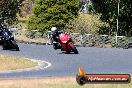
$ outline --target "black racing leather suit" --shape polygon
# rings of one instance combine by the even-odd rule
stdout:
[[[55,45],[54,49],[61,49],[60,45],[59,44],[58,38],[61,33],[63,33],[63,31],[56,31],[52,33],[53,45],[54,47]]]

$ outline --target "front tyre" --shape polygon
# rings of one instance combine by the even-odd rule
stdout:
[[[4,43],[2,47],[3,47],[3,50],[7,50],[8,49],[6,45]]]
[[[70,45],[70,46],[72,50],[75,54],[78,54],[78,51],[74,45]]]
[[[19,48],[19,47],[16,42],[17,41],[12,41],[12,48],[16,49],[16,51],[20,51]]]
[[[17,45],[16,50],[16,51],[20,51],[19,47]]]

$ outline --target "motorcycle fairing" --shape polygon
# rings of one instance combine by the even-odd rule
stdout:
[[[67,34],[67,33],[63,33],[59,35],[59,40],[63,43],[67,43],[69,39],[70,38],[72,37]]]
[[[70,37],[67,33],[63,33],[59,35],[59,42],[62,48],[66,51],[70,52],[71,50],[71,45],[74,45],[74,42],[73,41],[69,41],[70,38],[71,40],[71,35]]]

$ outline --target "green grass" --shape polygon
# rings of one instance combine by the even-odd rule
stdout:
[[[128,84],[87,84],[83,86],[78,85],[76,82],[75,78],[73,77],[61,77],[63,78],[49,77],[51,78],[32,79],[33,78],[29,79],[22,79],[6,80],[0,80],[0,88],[132,88],[132,83]]]
[[[37,66],[37,63],[29,60],[22,57],[8,56],[6,56],[0,55],[0,71],[14,70],[19,69],[29,68]]]

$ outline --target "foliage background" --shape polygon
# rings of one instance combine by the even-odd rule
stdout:
[[[70,21],[69,20],[73,19],[78,16],[78,12],[79,8],[78,1],[76,0],[35,0],[35,5],[34,3],[33,11],[30,17],[29,18],[28,25],[28,29],[32,30],[36,30],[36,29],[40,31],[45,32],[45,31],[50,29],[53,25],[54,26],[58,27],[58,29],[62,29],[65,28],[66,24]]]
[[[0,0],[0,25],[2,23],[6,23],[7,25],[11,25],[15,23],[16,20],[17,22],[17,14],[20,10],[20,7],[23,0]]]
[[[110,25],[107,27],[103,27],[103,29],[107,30],[106,33],[107,31],[109,35],[114,35],[116,31],[117,18],[119,18],[119,28],[118,35],[123,36],[132,36],[132,12],[131,14],[132,10],[132,1],[130,0],[92,0],[94,7],[94,8],[96,12],[101,14],[101,20],[108,23]],[[118,15],[118,1],[120,1],[120,8],[119,12],[120,10],[119,17]]]
[[[99,30],[100,32],[100,27],[107,25],[106,24],[100,20],[100,15],[98,14],[94,15],[96,14],[81,14],[78,16],[79,17],[71,21],[69,21],[69,25],[68,23],[66,31],[68,31],[72,33],[75,33],[73,32],[78,33],[85,34],[83,33],[88,34],[98,34]]]

